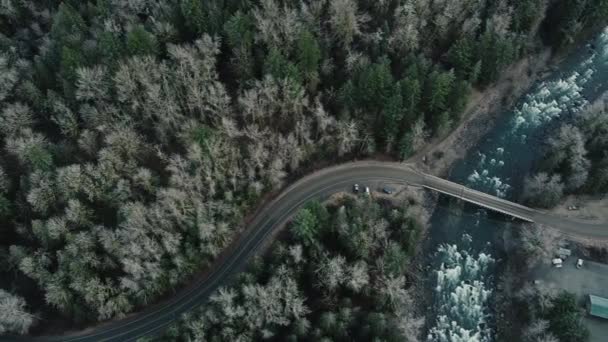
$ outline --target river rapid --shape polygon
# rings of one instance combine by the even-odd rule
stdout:
[[[558,69],[548,78],[532,87],[530,91],[522,97],[516,107],[503,115],[493,128],[463,160],[456,163],[452,169],[449,179],[481,191],[514,201],[518,198],[525,175],[531,171],[535,162],[542,157],[542,141],[555,130],[559,123],[570,119],[608,89],[608,27],[591,42],[577,49],[575,53],[560,64]],[[455,216],[453,210],[440,207],[435,211],[431,220],[431,238],[435,251],[431,264],[430,275],[433,288],[433,311],[428,316],[429,322],[426,340],[430,342],[487,342],[495,340],[493,315],[488,303],[494,291],[496,272],[496,247],[492,242],[511,220],[467,204]]]

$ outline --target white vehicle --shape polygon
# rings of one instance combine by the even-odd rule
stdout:
[[[365,189],[364,193],[367,195],[370,195],[370,188],[366,186]]]
[[[563,263],[562,259],[558,258],[554,258],[553,260],[552,258],[552,264],[557,268],[561,268],[563,265]]]
[[[584,262],[583,260],[579,258],[577,262],[576,267],[580,269],[581,268],[582,268]]]
[[[359,184],[354,184],[353,189],[354,193],[358,193],[359,191]]]

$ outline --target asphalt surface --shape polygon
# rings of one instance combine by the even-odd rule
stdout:
[[[314,198],[321,199],[326,198],[335,193],[350,189],[355,182],[363,186],[372,182],[386,182],[421,186],[454,196],[473,203],[529,221],[535,221],[558,229],[568,234],[595,238],[608,239],[608,226],[588,224],[551,216],[541,212],[483,193],[465,188],[464,186],[431,176],[422,174],[404,164],[381,162],[356,162],[325,169],[303,178],[286,189],[275,199],[260,210],[241,236],[226,249],[229,253],[219,259],[209,273],[164,302],[146,309],[127,318],[102,324],[90,329],[58,336],[25,337],[7,336],[0,337],[0,341],[133,341],[141,337],[159,333],[186,312],[204,303],[216,289],[230,281],[231,277],[244,269],[246,264],[272,232],[283,224],[304,204]]]

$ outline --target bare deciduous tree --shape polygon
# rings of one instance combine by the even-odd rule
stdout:
[[[0,290],[0,335],[9,332],[13,333],[24,334],[28,332],[29,328],[34,324],[35,317],[25,310],[26,304],[23,298],[11,294],[1,289]]]

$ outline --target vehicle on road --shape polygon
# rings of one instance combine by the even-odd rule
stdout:
[[[365,189],[364,194],[369,196],[370,194],[370,188],[366,186]]]
[[[360,192],[359,191],[359,184],[354,184],[353,188],[353,192],[356,193]]]
[[[580,269],[581,268],[582,268],[584,262],[583,260],[579,258],[577,262],[576,267]]]

